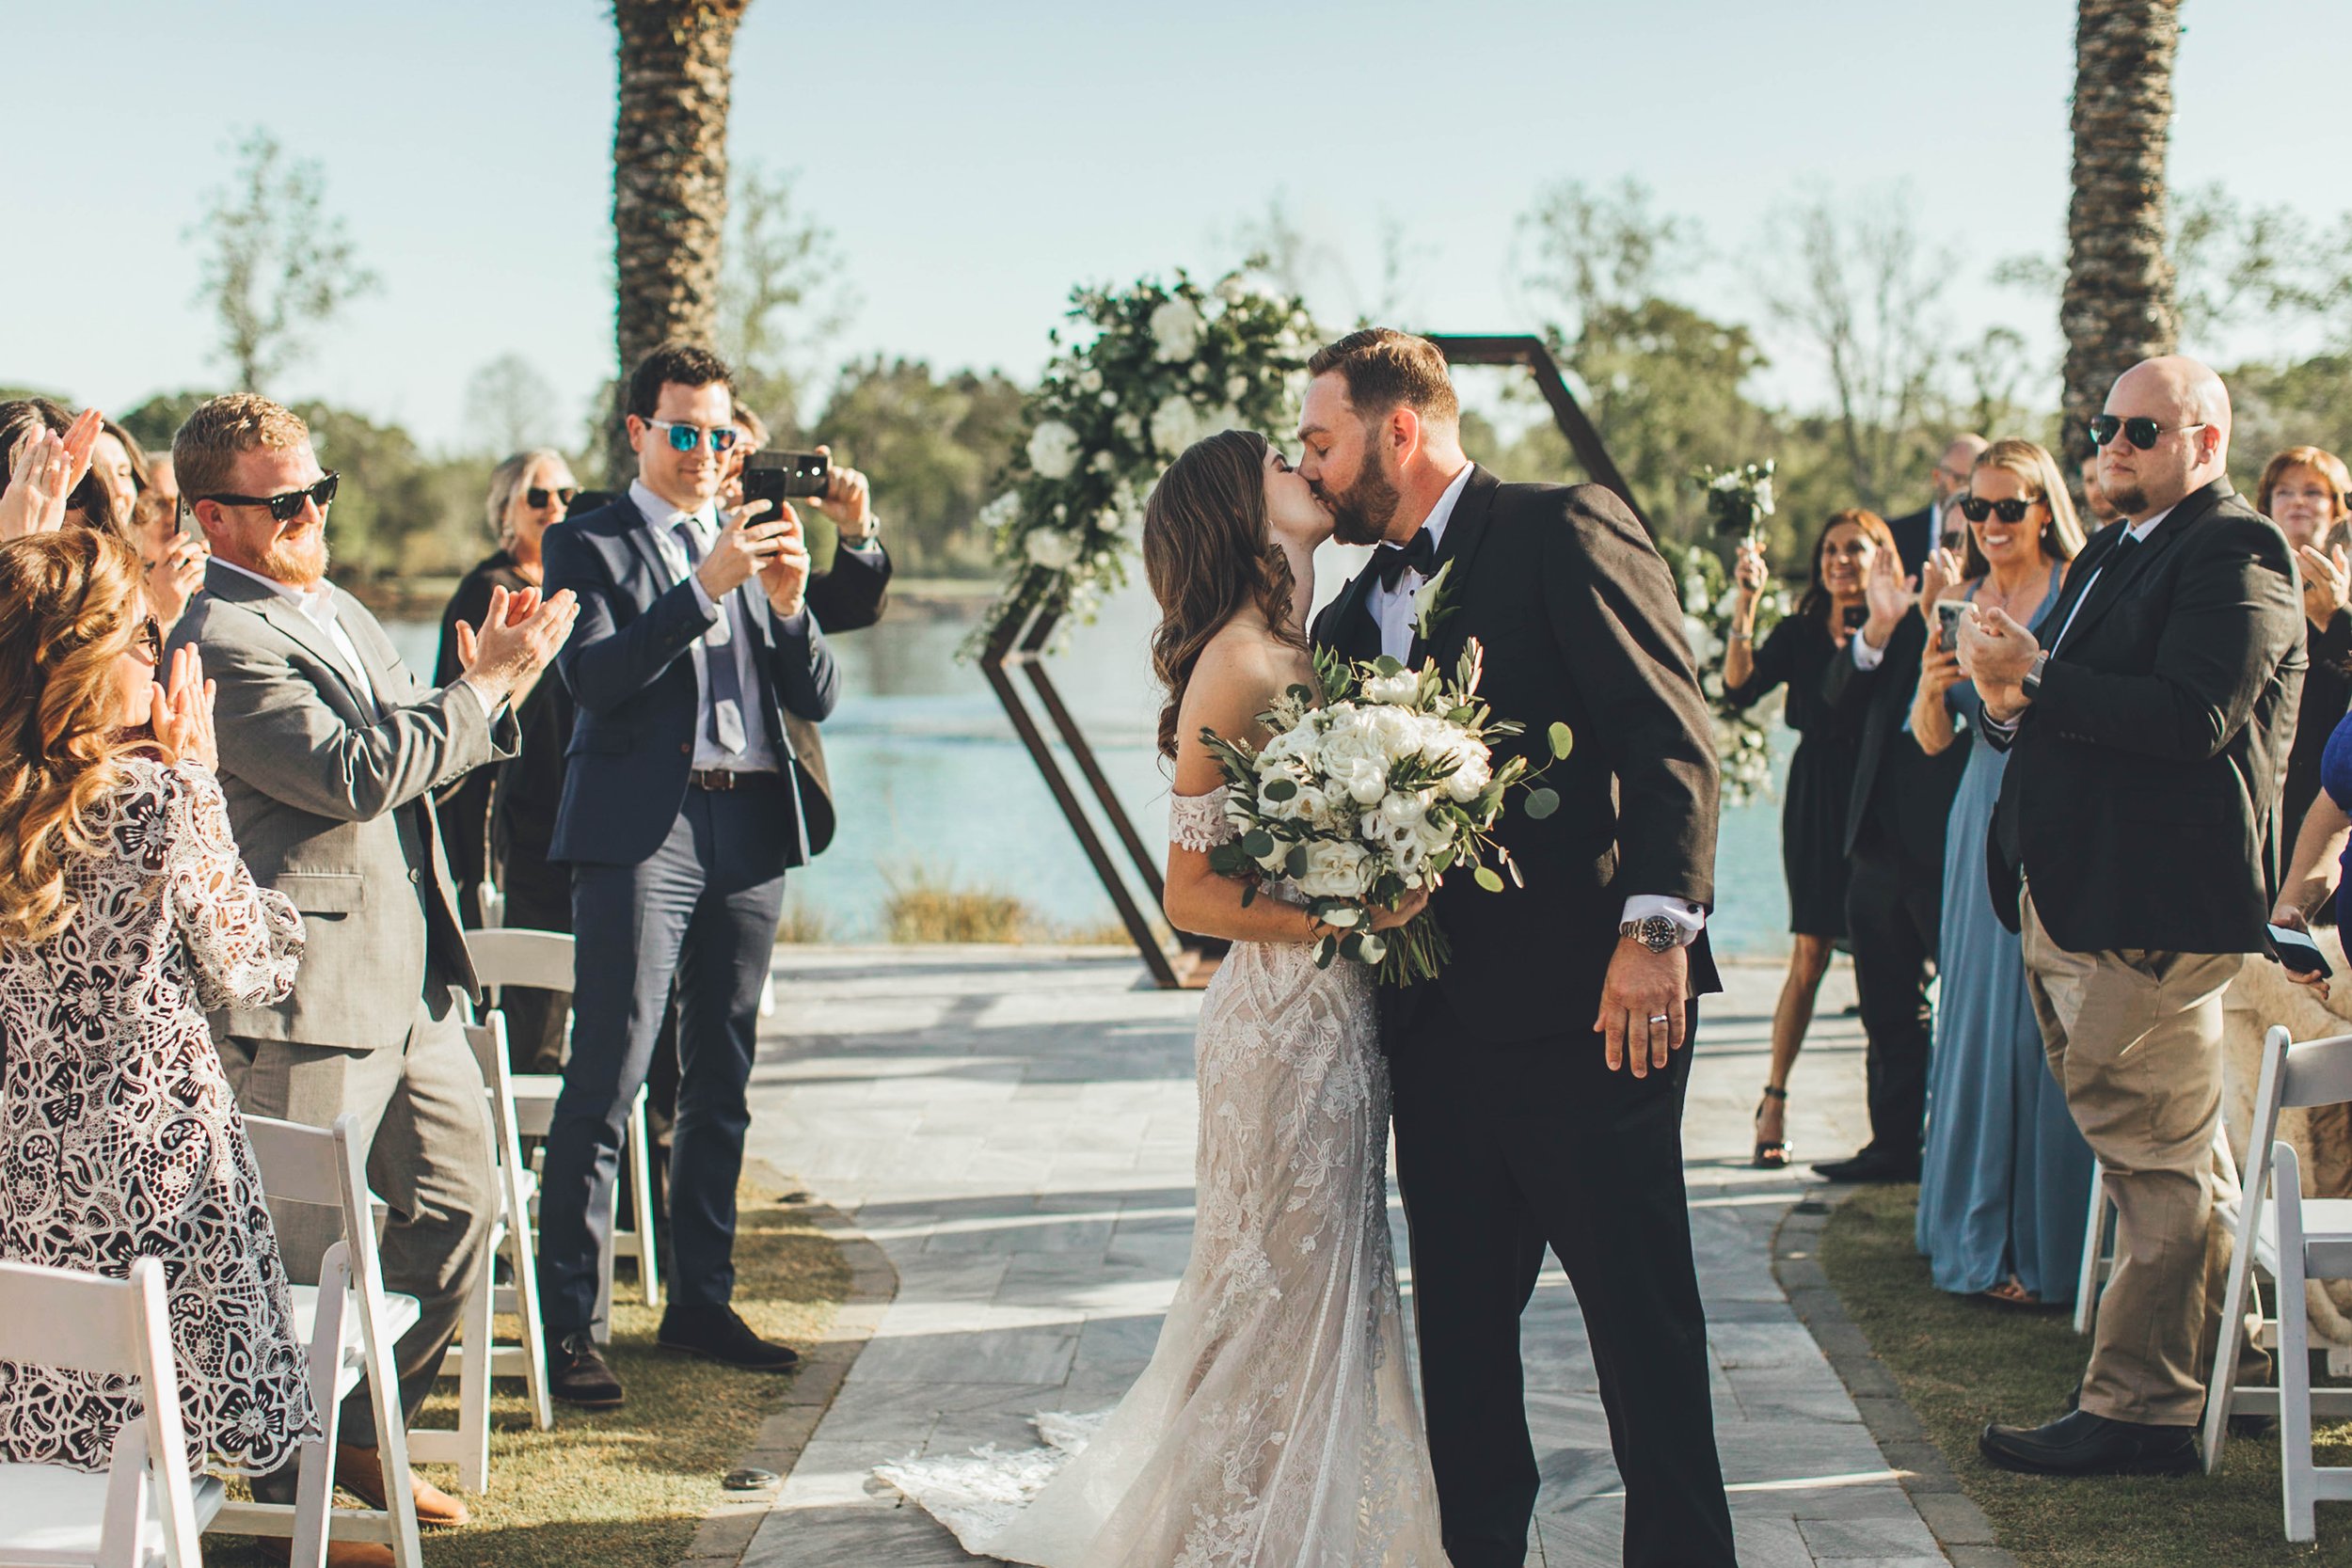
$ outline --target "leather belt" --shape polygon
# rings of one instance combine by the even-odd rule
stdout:
[[[709,792],[728,792],[738,788],[747,782],[776,778],[776,773],[767,770],[739,770],[714,769],[690,769],[689,782],[692,786]]]

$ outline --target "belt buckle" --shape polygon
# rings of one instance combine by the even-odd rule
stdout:
[[[723,769],[703,769],[697,771],[695,783],[707,792],[731,792],[737,785],[737,776],[734,772]]]

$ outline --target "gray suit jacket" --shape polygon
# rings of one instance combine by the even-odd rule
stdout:
[[[369,1050],[399,1046],[410,1029],[429,973],[470,994],[477,990],[430,801],[430,791],[472,768],[514,755],[519,736],[510,708],[491,723],[474,691],[425,687],[404,666],[375,618],[350,594],[335,590],[339,618],[365,667],[383,715],[343,673],[334,641],[292,602],[216,562],[171,638],[171,645],[199,644],[206,675],[219,684],[215,714],[222,782],[239,849],[257,881],[286,894],[304,915],[309,943],[292,995],[273,1006],[236,1006],[212,1020],[215,1035]]]

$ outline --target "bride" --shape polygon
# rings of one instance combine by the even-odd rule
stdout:
[[[1195,444],[1169,467],[1147,503],[1142,551],[1161,616],[1152,656],[1168,694],[1159,721],[1159,750],[1175,763],[1165,910],[1176,927],[1235,943],[1204,994],[1195,1046],[1200,1108],[1193,1248],[1150,1365],[1116,1409],[1098,1420],[1045,1415],[1038,1420],[1053,1449],[906,1463],[877,1473],[940,1518],[973,1553],[1057,1568],[1443,1568],[1435,1491],[1406,1363],[1385,1200],[1390,1084],[1378,1046],[1371,971],[1343,959],[1318,970],[1311,946],[1327,933],[1280,886],[1245,905],[1243,883],[1210,872],[1207,851],[1232,837],[1218,766],[1199,738],[1201,729],[1263,745],[1256,716],[1291,685],[1316,685],[1304,627],[1312,596],[1311,555],[1334,524],[1305,481],[1258,435],[1229,430]],[[1422,894],[1371,922],[1387,930],[1418,912]]]

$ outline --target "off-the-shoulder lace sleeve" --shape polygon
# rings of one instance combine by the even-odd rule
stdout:
[[[1177,847],[1204,852],[1239,837],[1239,829],[1227,816],[1225,806],[1231,793],[1230,786],[1221,786],[1200,796],[1171,795],[1169,838]]]
[[[210,1011],[236,1003],[255,1005],[278,1001],[290,992],[304,947],[303,921],[290,899],[277,891],[255,884],[234,843],[222,792],[212,773],[199,764],[183,762],[162,771],[165,809],[164,875],[177,929],[185,944],[202,1005]]]

